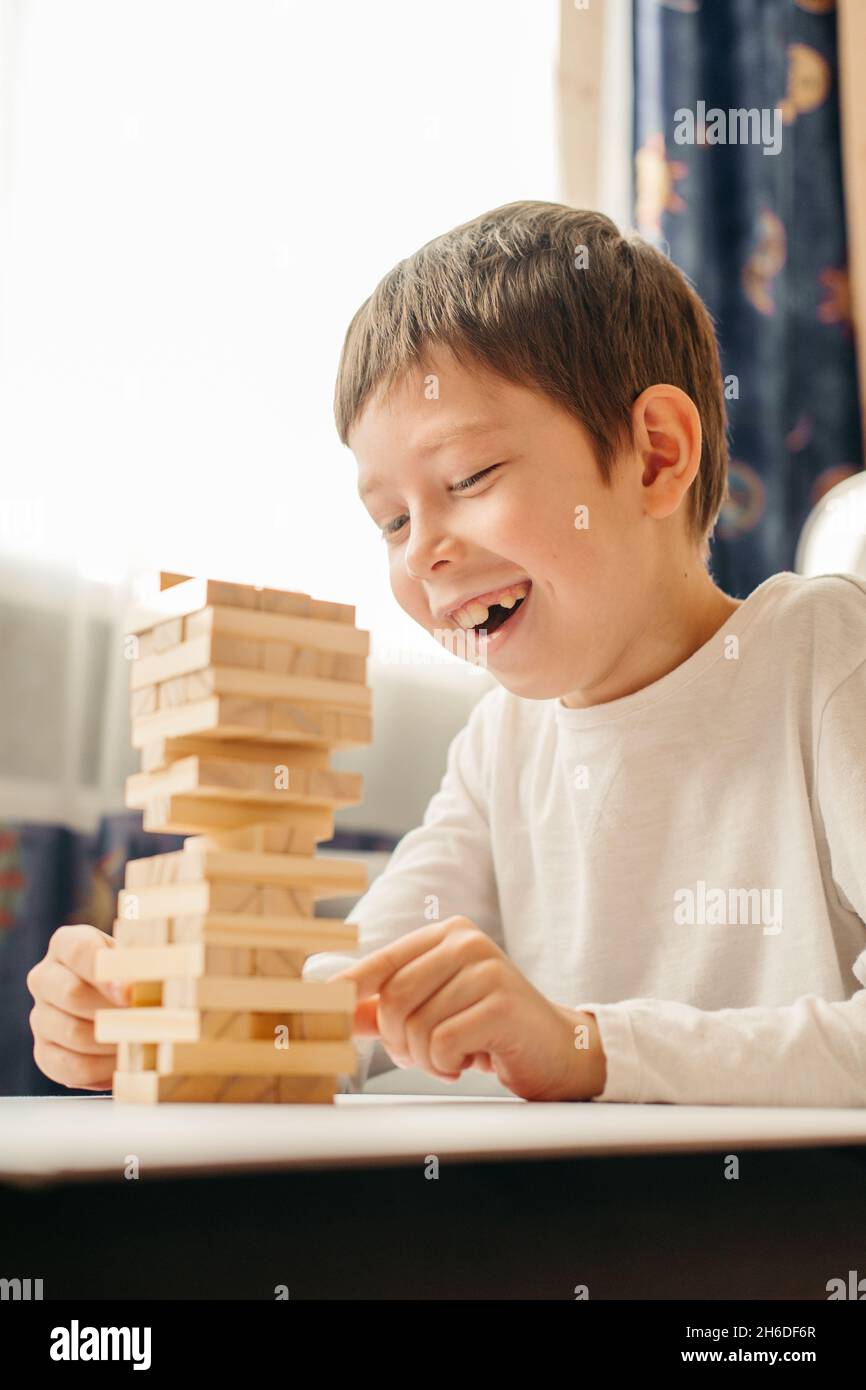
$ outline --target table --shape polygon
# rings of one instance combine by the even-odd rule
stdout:
[[[45,1298],[272,1298],[278,1285],[299,1299],[575,1298],[575,1287],[586,1284],[591,1298],[826,1299],[826,1280],[864,1267],[866,1216],[866,1111],[523,1102],[517,1098],[344,1094],[331,1106],[120,1106],[107,1097],[0,1098],[0,1218],[3,1276],[43,1278]]]

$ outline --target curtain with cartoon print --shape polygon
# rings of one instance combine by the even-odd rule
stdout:
[[[840,121],[836,0],[633,0],[634,68],[635,225],[687,274],[714,317],[720,346],[730,431],[730,493],[716,526],[710,567],[717,584],[736,597],[745,597],[771,573],[793,568],[797,540],[810,510],[835,484],[863,469],[863,453],[849,277]]]

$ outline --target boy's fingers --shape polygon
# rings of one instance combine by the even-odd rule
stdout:
[[[47,1076],[65,1086],[77,1089],[112,1091],[114,1065],[112,1059],[99,1055],[73,1054],[62,1046],[49,1042],[38,1042],[34,1050],[34,1058],[38,1067]]]
[[[370,998],[366,998],[360,1001],[356,1005],[353,1026],[353,1036],[370,1037],[379,1037],[377,1014],[379,995],[375,995]]]
[[[42,1042],[56,1044],[74,1053],[92,1056],[114,1056],[118,1050],[116,1044],[99,1043],[95,1039],[93,1022],[68,1014],[48,1003],[38,1001],[31,1014],[31,1026]]]
[[[48,955],[65,966],[82,980],[89,984],[103,997],[117,1005],[129,1003],[129,986],[95,979],[97,953],[102,949],[115,949],[116,943],[113,937],[92,926],[82,924],[59,928],[50,938]]]
[[[396,971],[423,954],[443,938],[443,923],[434,923],[407,933],[395,941],[373,952],[354,965],[332,978],[355,981],[359,1000],[378,993]]]

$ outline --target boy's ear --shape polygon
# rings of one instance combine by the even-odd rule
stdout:
[[[702,433],[699,412],[689,395],[675,385],[657,384],[644,390],[632,405],[632,421],[635,452],[642,466],[643,507],[646,513],[656,519],[663,519],[677,510],[697,474],[701,459]]]

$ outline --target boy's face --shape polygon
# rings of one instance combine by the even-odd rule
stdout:
[[[432,635],[451,629],[456,653],[462,654],[454,608],[464,600],[521,583],[530,586],[525,600],[477,654],[506,689],[525,698],[571,697],[566,703],[596,703],[608,698],[649,626],[658,627],[661,607],[659,530],[644,513],[640,460],[632,454],[619,457],[610,488],[603,485],[586,432],[577,420],[543,394],[476,367],[470,371],[443,349],[427,354],[423,368],[402,380],[385,403],[377,394],[366,405],[349,436],[359,467],[358,489],[370,514],[385,535],[392,590],[401,607]],[[479,621],[478,609],[463,617]]]

